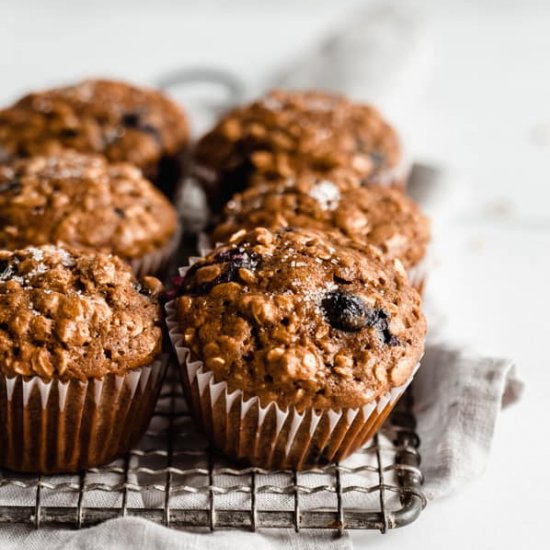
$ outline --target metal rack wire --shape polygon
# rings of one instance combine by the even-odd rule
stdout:
[[[345,463],[328,465],[306,472],[272,472],[235,465],[217,454],[196,430],[183,399],[176,373],[174,368],[168,375],[149,429],[138,446],[121,459],[103,468],[90,470],[77,476],[26,476],[0,471],[0,524],[13,523],[31,524],[38,528],[44,526],[86,527],[118,517],[137,516],[175,528],[199,528],[207,530],[234,528],[253,530],[269,528],[293,528],[297,531],[310,528],[330,529],[341,533],[346,529],[376,529],[382,531],[410,524],[419,516],[426,502],[421,490],[422,474],[420,468],[419,439],[415,432],[415,421],[411,411],[412,395],[406,394],[378,436],[363,450]]]

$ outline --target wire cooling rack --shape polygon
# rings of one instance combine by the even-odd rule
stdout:
[[[123,458],[103,468],[92,469],[75,476],[29,476],[0,471],[0,524],[15,523],[31,524],[38,528],[44,526],[86,527],[119,517],[136,516],[175,528],[214,530],[224,528],[236,528],[252,530],[271,528],[293,528],[297,531],[310,528],[330,529],[341,533],[346,529],[376,529],[382,531],[410,524],[420,515],[426,500],[421,490],[422,476],[420,468],[419,439],[415,432],[415,421],[411,411],[411,394],[406,394],[379,434],[369,445],[344,463],[329,465],[305,472],[282,471],[273,473],[256,468],[242,467],[227,461],[210,448],[208,443],[195,428],[184,401],[174,367],[168,373],[151,426],[139,444]]]

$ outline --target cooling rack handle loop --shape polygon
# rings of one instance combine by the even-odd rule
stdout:
[[[231,71],[219,68],[202,66],[189,67],[172,70],[158,77],[156,82],[159,88],[171,93],[176,93],[185,89],[198,85],[208,85],[220,89],[224,94],[224,100],[221,102],[227,106],[240,103],[244,100],[245,96],[246,87],[242,79]]]

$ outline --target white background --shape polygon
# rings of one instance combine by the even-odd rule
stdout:
[[[548,352],[550,328],[550,1],[418,1],[430,66],[417,67],[424,80],[404,109],[388,103],[386,112],[400,125],[414,158],[440,166],[446,171],[444,205],[434,221],[437,264],[430,282],[429,295],[446,317],[438,328],[446,338],[483,352],[516,358],[527,388],[522,402],[501,416],[490,462],[485,475],[451,497],[431,504],[414,525],[383,537],[376,533],[353,534],[357,546],[435,549],[547,547],[550,434],[547,407],[550,383]],[[210,64],[235,70],[253,87],[314,43],[317,37],[345,19],[347,13],[359,5],[360,1],[200,1],[42,1],[0,0],[0,100],[8,102],[25,90],[89,75],[109,75],[150,83],[161,73],[178,66]]]

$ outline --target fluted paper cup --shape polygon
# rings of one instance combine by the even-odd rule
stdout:
[[[129,371],[124,375],[108,374],[101,379],[73,380],[62,382],[57,378],[45,382],[37,376],[30,378],[17,375],[11,378],[0,374],[0,467],[21,472],[49,474],[54,473],[70,473],[106,464],[128,451],[139,439],[146,429],[152,415],[162,383],[167,363],[167,356],[162,356],[149,365]]]
[[[396,187],[403,190],[407,189],[409,177],[412,169],[412,164],[410,159],[406,152],[404,151],[401,159],[397,165],[391,168],[385,169],[371,177],[365,185],[369,186],[372,185],[377,185],[391,187]]]
[[[182,232],[181,224],[179,224],[174,236],[162,247],[154,251],[137,258],[130,259],[128,262],[132,268],[137,277],[141,277],[149,275],[156,276],[163,276],[168,268],[169,264],[177,249],[181,238]]]
[[[202,362],[195,359],[189,349],[184,346],[178,324],[174,300],[166,305],[167,321],[170,338],[180,366],[184,392],[194,417],[217,448],[234,459],[265,469],[291,469],[301,470],[318,465],[342,460],[366,444],[375,434],[412,380],[412,375],[407,382],[361,407],[353,408],[297,410],[294,406],[283,409],[274,401],[263,405],[258,397],[246,398],[241,390],[230,391],[226,381],[216,382],[213,374]]]

